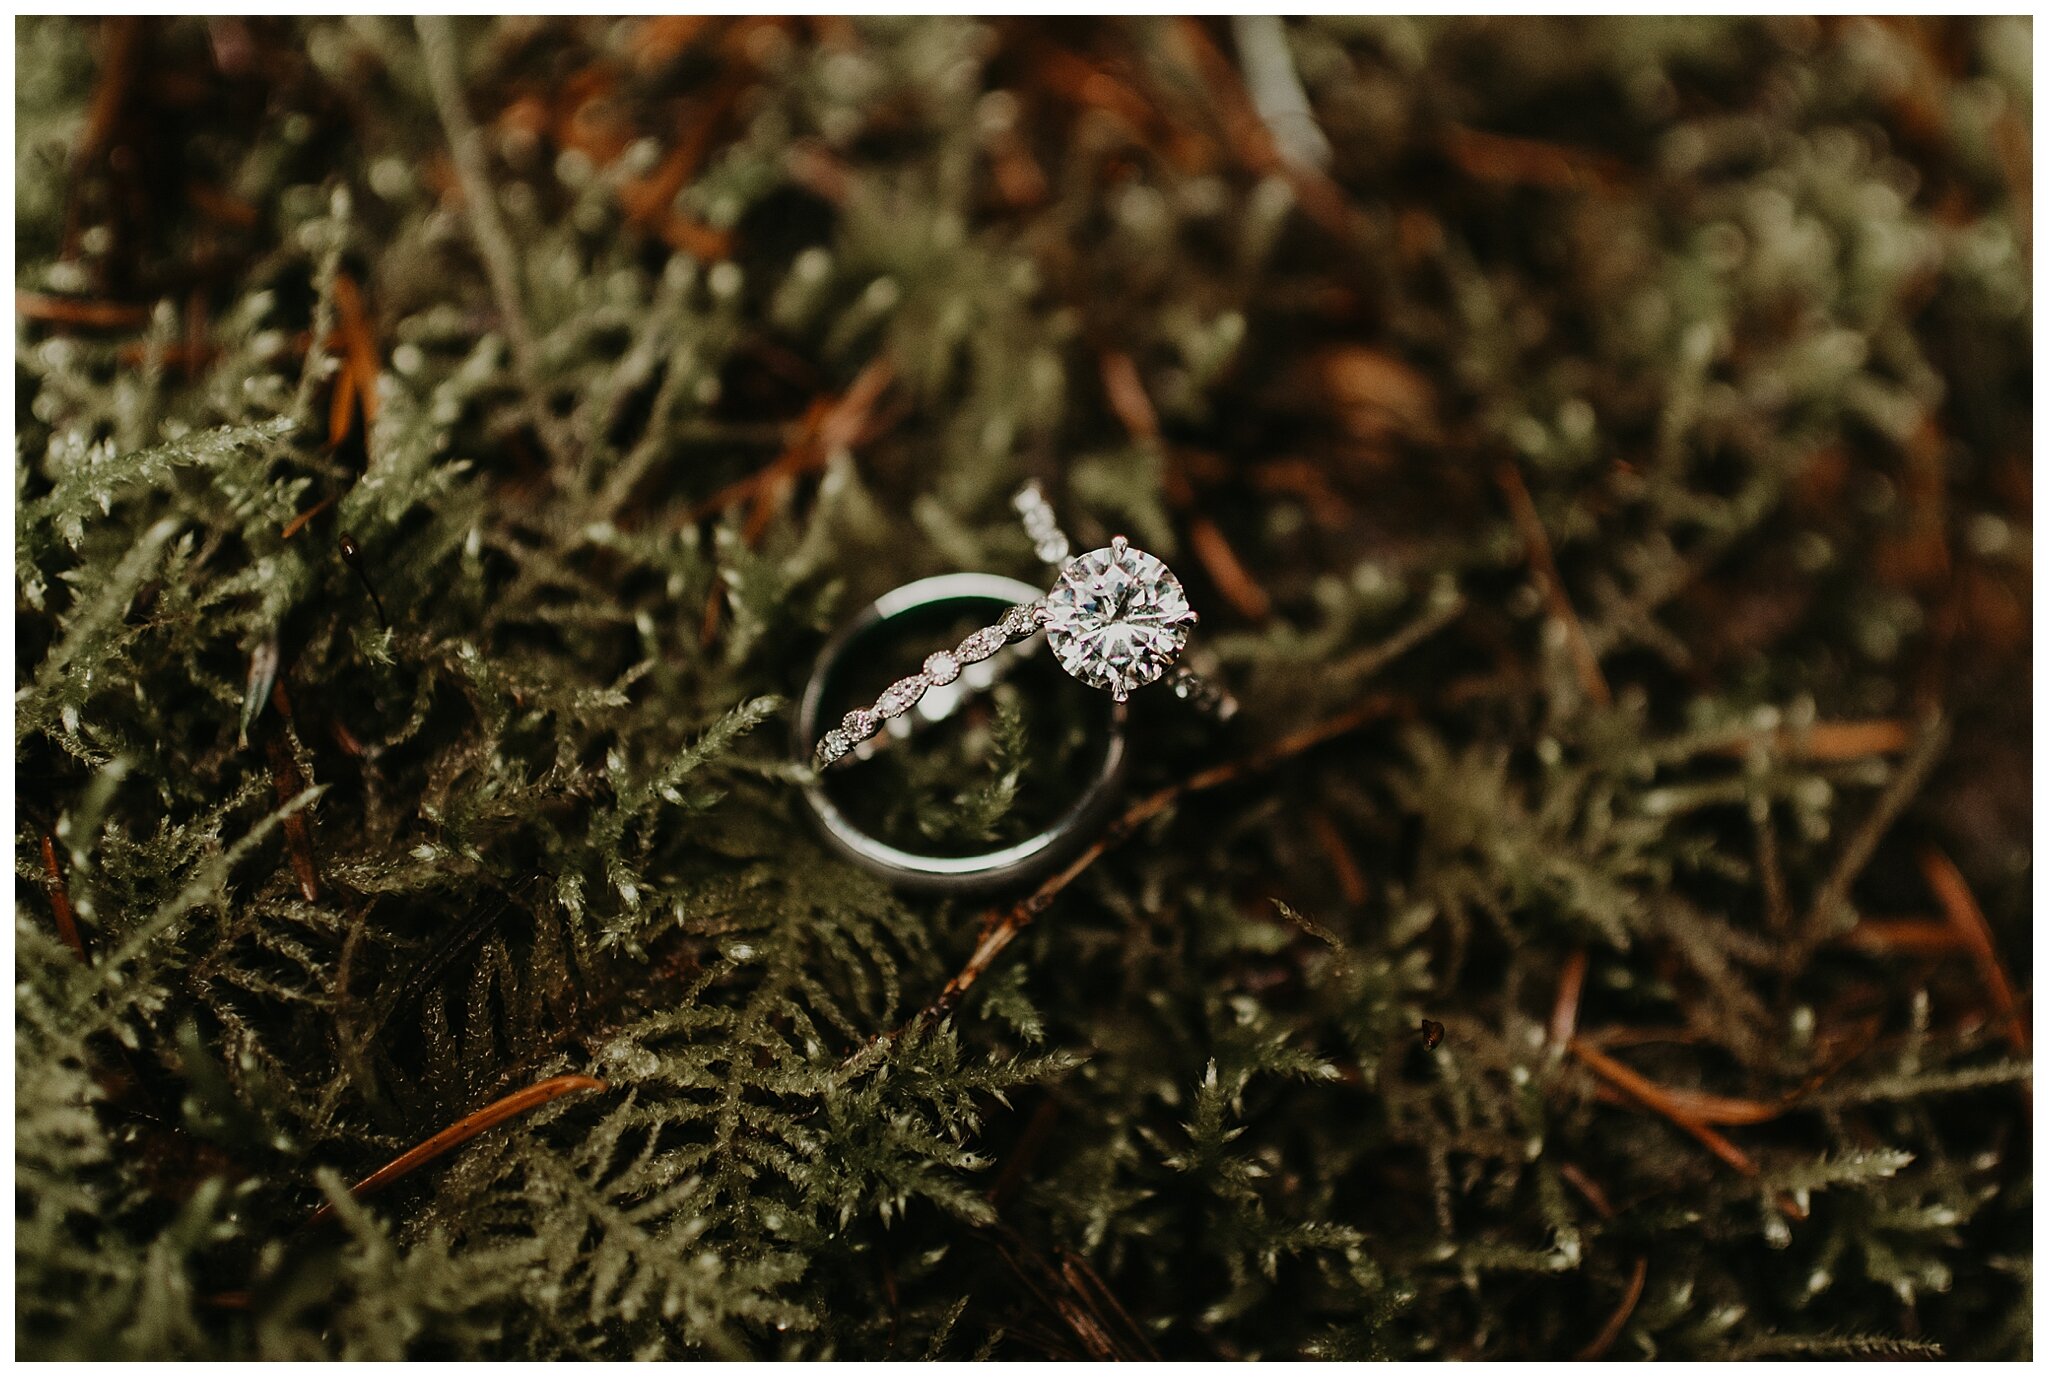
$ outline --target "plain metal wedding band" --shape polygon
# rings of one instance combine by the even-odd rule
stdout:
[[[828,795],[821,771],[806,771],[801,796],[829,846],[844,857],[905,888],[960,893],[994,889],[1039,875],[1058,865],[1096,833],[1113,805],[1126,765],[1125,703],[1105,699],[1107,724],[1101,756],[1086,786],[1063,814],[1039,833],[1006,847],[975,855],[941,856],[916,853],[888,844],[860,829]],[[792,750],[799,763],[811,764],[827,697],[844,668],[891,625],[948,610],[1010,609],[1042,598],[1041,590],[1015,579],[981,573],[958,573],[923,579],[892,590],[865,608],[821,649],[801,698],[793,725]],[[909,712],[929,719],[945,715],[952,700],[943,700],[936,708],[928,702],[916,704]]]

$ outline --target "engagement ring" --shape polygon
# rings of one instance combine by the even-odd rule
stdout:
[[[953,683],[965,669],[1042,630],[1057,661],[1070,676],[1123,704],[1134,691],[1164,679],[1178,696],[1226,720],[1235,710],[1235,700],[1178,664],[1197,619],[1181,583],[1163,561],[1116,535],[1109,545],[1066,559],[1068,544],[1035,482],[1019,493],[1015,502],[1042,558],[1061,565],[1054,584],[1043,596],[1010,606],[996,623],[972,632],[953,649],[932,653],[919,671],[887,686],[870,707],[853,709],[816,741],[812,759],[820,770],[844,759],[893,720],[912,710],[929,690]]]

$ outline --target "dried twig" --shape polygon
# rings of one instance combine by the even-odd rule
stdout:
[[[501,1099],[461,1119],[406,1152],[352,1186],[349,1194],[358,1200],[383,1189],[454,1148],[504,1122],[568,1094],[584,1090],[607,1090],[606,1081],[583,1075],[569,1074],[552,1077]],[[307,1220],[303,1228],[313,1228],[333,1216],[332,1203],[322,1205]]]

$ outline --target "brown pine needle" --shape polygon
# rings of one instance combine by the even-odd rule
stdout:
[[[1667,1089],[1596,1049],[1580,1038],[1573,1038],[1569,1045],[1573,1054],[1597,1076],[1644,1108],[1661,1115],[1699,1142],[1724,1163],[1744,1176],[1753,1177],[1759,1173],[1755,1162],[1743,1151],[1704,1122]]]
[[[1775,1102],[1718,1095],[1714,1093],[1661,1085],[1660,1090],[1670,1103],[1700,1122],[1716,1126],[1743,1126],[1766,1122],[1781,1116],[1796,1104],[1798,1097],[1794,1096]],[[1618,1100],[1627,1100],[1627,1096],[1618,1091],[1613,1092]]]
[[[463,1118],[430,1137],[355,1184],[350,1190],[351,1197],[361,1199],[386,1187],[456,1147],[502,1123],[579,1090],[608,1090],[607,1081],[583,1075],[567,1074],[549,1078],[503,1098]],[[303,1227],[313,1228],[333,1216],[332,1203],[324,1204],[310,1216]]]
[[[377,386],[379,367],[374,338],[359,288],[351,277],[343,273],[336,276],[334,290],[345,363],[345,374],[352,378],[354,394],[360,406],[366,427],[375,423],[379,410]]]
[[[1579,1191],[1601,1219],[1612,1219],[1616,1212],[1604,1189],[1576,1164],[1566,1163],[1559,1168],[1560,1177]]]
[[[1326,810],[1318,808],[1309,813],[1310,827],[1319,847],[1328,860],[1346,904],[1354,908],[1362,906],[1369,896],[1369,888],[1364,875],[1337,825]]]
[[[282,824],[288,856],[302,896],[309,903],[317,903],[320,897],[318,874],[306,812],[302,809],[288,814]],[[283,731],[269,733],[268,747],[275,790],[281,808],[303,791],[305,784],[290,745]],[[289,711],[280,685],[273,697],[281,714],[288,718]]]
[[[1184,796],[1228,784],[1301,755],[1375,721],[1412,708],[1411,699],[1381,693],[1340,714],[1287,735],[1243,757],[1200,772],[1139,799],[1106,829],[1102,837],[1022,900],[1007,909],[993,909],[982,915],[980,942],[961,969],[931,1002],[892,1032],[870,1041],[893,1039],[917,1024],[945,1016],[988,969],[1005,948],[1069,885],[1108,852]],[[1484,680],[1453,684],[1443,692],[1445,701],[1458,701]]]
[[[1740,758],[1761,743],[1767,743],[1772,754],[1799,760],[1831,762],[1860,760],[1875,756],[1900,754],[1912,744],[1911,726],[1894,718],[1814,723],[1806,728],[1786,728],[1733,740],[1718,748],[1720,755]]]
[[[1101,356],[1100,369],[1106,395],[1112,409],[1134,440],[1144,443],[1156,441],[1161,433],[1156,411],[1146,393],[1134,362],[1129,355],[1118,351],[1107,351]]]
[[[1630,1280],[1618,1305],[1595,1338],[1574,1356],[1574,1361],[1593,1361],[1603,1357],[1620,1335],[1643,1293],[1647,1274],[1647,1258],[1639,1256],[1635,1259]]]
[[[330,495],[296,516],[282,529],[280,539],[285,540],[291,539],[309,523],[334,504],[337,497]]]
[[[822,468],[836,451],[852,447],[869,430],[875,408],[895,378],[893,366],[886,358],[875,358],[860,373],[839,398],[818,398],[795,426],[788,446],[762,469],[720,489],[690,511],[688,518],[692,523],[720,513],[743,501],[750,506],[742,535],[750,545],[759,541],[799,475]]]
[[[1970,954],[1989,993],[2008,1041],[2022,1056],[2029,1051],[2030,1036],[2009,979],[1998,954],[1988,924],[1959,870],[1943,853],[1930,845],[1920,852],[1921,868],[1942,906],[1949,925]]]
[[[1613,696],[1580,620],[1566,592],[1556,564],[1550,540],[1517,466],[1510,460],[1497,467],[1497,481],[1506,498],[1532,570],[1538,582],[1552,618],[1563,626],[1572,659],[1586,695],[1601,706],[1611,706]]]
[[[1866,918],[1861,920],[1839,939],[1843,945],[1874,955],[1943,956],[1965,949],[1967,942],[1948,921],[1910,918],[1877,919]]]
[[[1786,754],[1818,761],[1856,760],[1876,755],[1899,754],[1911,744],[1912,736],[1906,723],[1895,720],[1818,722],[1804,732],[1780,732],[1779,747]]]
[[[149,312],[146,306],[117,302],[80,299],[28,291],[16,291],[17,314],[27,320],[102,329],[137,329],[148,322]]]
[[[49,886],[50,900],[56,925],[62,939],[71,947],[81,960],[87,960],[86,951],[77,927],[51,836],[46,833],[41,837],[41,851]]]
[[[1510,186],[1530,186],[1557,191],[1610,189],[1625,174],[1624,164],[1611,157],[1540,140],[1503,135],[1451,125],[1445,132],[1444,150],[1463,173],[1477,181]]]
[[[1564,1047],[1572,1042],[1576,1033],[1582,991],[1588,963],[1588,954],[1584,948],[1579,948],[1568,957],[1561,970],[1548,1033],[1549,1042],[1554,1047]]]
[[[336,376],[330,402],[328,445],[330,449],[339,447],[353,429],[356,397],[356,378],[352,369],[344,366]]]
[[[1931,772],[1947,740],[1946,726],[1937,716],[1920,730],[1917,740],[1862,824],[1849,836],[1815,898],[1794,940],[1785,946],[1785,967],[1789,970],[1803,966],[1816,949],[1854,924],[1842,924],[1842,912],[1847,906],[1850,887],[1872,858],[1880,841]]]
[[[1214,522],[1204,516],[1191,516],[1188,523],[1188,535],[1191,546],[1218,590],[1237,612],[1247,620],[1256,623],[1265,621],[1272,612],[1271,599],[1251,575]]]

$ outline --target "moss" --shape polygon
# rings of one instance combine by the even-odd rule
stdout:
[[[1196,22],[19,20],[17,23],[17,1338],[21,1357],[1476,1357],[2028,1354],[2031,1198],[2023,973],[2028,963],[2030,456],[2028,21],[1317,20],[1250,33]],[[828,856],[795,809],[785,708],[825,630],[886,587],[958,567],[1036,575],[1007,495],[1042,477],[1083,540],[1124,530],[1183,574],[1245,711],[1221,735],[1163,709],[1138,734],[1131,823],[985,969],[964,964],[998,909],[898,895]],[[957,755],[902,765],[902,835],[1009,836],[1077,743],[1015,704]],[[358,1202],[346,1186],[490,1106],[495,1122]],[[1319,132],[1261,120],[1241,69],[1270,101],[1294,73]]]

